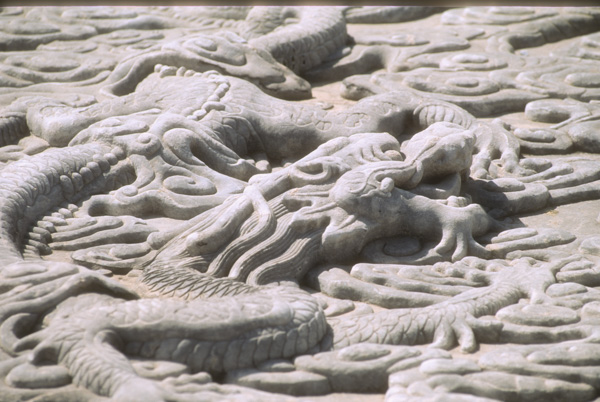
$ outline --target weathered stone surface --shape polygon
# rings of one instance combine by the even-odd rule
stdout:
[[[537,305],[515,305],[504,308],[495,315],[502,320],[522,325],[532,325],[553,327],[554,326],[571,324],[579,321],[579,317],[576,312],[571,309],[559,306]]]
[[[600,256],[598,212],[600,205],[600,52],[600,10],[592,7],[500,7],[212,6],[208,7],[7,7],[0,10],[0,389],[2,400],[277,400],[317,396],[323,400],[415,400],[474,401],[593,400],[599,396]]]
[[[325,395],[331,393],[332,389],[328,378],[322,375],[310,372],[299,370],[295,370],[294,366],[290,364],[291,368],[283,370],[280,368],[259,366],[258,369],[246,369],[229,372],[227,375],[226,382],[230,383],[276,393],[300,396],[319,395]]]
[[[319,374],[327,378],[332,390],[338,392],[361,392],[368,393],[383,392],[387,387],[387,378],[398,363],[418,364],[417,361],[435,356],[435,354],[423,354],[414,348],[371,344],[360,344],[346,347],[338,351],[321,353],[314,356],[301,356],[295,359],[294,364],[298,369]]]

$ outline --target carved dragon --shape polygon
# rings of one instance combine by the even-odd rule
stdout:
[[[346,335],[347,324],[331,321],[328,328],[320,304],[303,290],[287,286],[269,286],[268,283],[301,279],[308,269],[320,260],[345,260],[369,241],[381,236],[408,233],[440,239],[435,252],[461,259],[467,252],[486,253],[471,237],[501,227],[478,206],[452,207],[411,193],[400,188],[418,188],[421,179],[457,174],[469,168],[469,158],[456,158],[459,164],[440,164],[440,156],[448,152],[468,155],[473,151],[474,134],[449,123],[440,123],[429,131],[444,133],[434,142],[423,142],[420,136],[407,149],[407,161],[401,161],[400,144],[388,134],[361,134],[331,140],[288,168],[255,179],[242,194],[199,216],[191,228],[168,242],[145,269],[141,279],[151,292],[168,295],[170,299],[154,298],[126,301],[94,293],[81,295],[59,305],[45,328],[14,342],[10,347],[15,352],[33,347],[33,356],[29,366],[20,366],[8,380],[18,383],[25,372],[35,377],[36,365],[50,360],[59,374],[66,367],[74,383],[117,400],[142,395],[156,399],[168,399],[174,397],[169,387],[138,376],[118,349],[127,354],[185,362],[194,371],[205,370],[215,373],[258,364],[266,359],[287,358],[336,343],[342,345],[353,340]],[[50,266],[41,276],[55,275],[62,279],[48,287],[48,296],[59,301],[86,289],[69,286],[72,280],[56,274],[57,270],[72,272],[75,268]],[[443,320],[437,325],[421,329],[426,338],[411,341],[392,332],[382,337],[402,343],[418,343],[448,334]],[[84,270],[78,275],[94,285],[120,295],[133,296],[121,287]],[[430,217],[435,224],[426,231],[419,230],[417,216]],[[18,301],[33,296],[27,292],[9,298],[7,317]],[[46,151],[38,156],[24,159],[45,160],[53,153]],[[40,313],[44,308],[33,302],[29,314]],[[6,325],[15,325],[26,318],[18,315]],[[376,325],[380,317],[376,313],[368,322]],[[397,313],[406,320],[406,311]],[[232,236],[237,239],[227,244]]]
[[[461,108],[402,90],[370,97],[341,112],[276,99],[263,92],[294,99],[308,95],[311,88],[272,58],[300,73],[319,64],[347,40],[342,14],[357,22],[381,17],[393,22],[403,10],[264,8],[231,10],[241,22],[236,30],[248,43],[232,34],[192,36],[162,44],[121,63],[103,85],[105,98],[82,105],[36,96],[18,98],[5,112],[1,145],[11,144],[30,133],[53,147],[33,156],[15,155],[17,160],[0,167],[0,346],[15,358],[1,368],[9,386],[31,388],[52,388],[71,383],[115,400],[181,400],[183,393],[199,399],[204,391],[201,372],[220,373],[260,365],[265,361],[342,348],[359,342],[410,345],[429,343],[448,350],[458,343],[465,352],[475,351],[479,341],[495,342],[507,333],[499,322],[479,319],[529,297],[531,303],[550,303],[544,292],[576,257],[539,265],[524,257],[509,264],[488,259],[497,255],[497,248],[483,246],[482,236],[508,228],[467,198],[484,188],[467,177],[490,179],[507,175],[520,178],[484,181],[489,188],[500,187],[497,198],[509,198],[513,188],[526,192],[536,185],[544,190],[531,208],[541,208],[551,186],[579,183],[574,172],[533,162],[519,163],[519,143],[505,125],[479,121]],[[417,262],[449,261],[448,271],[468,271],[481,288],[454,292],[449,298],[419,308],[397,308],[345,318],[327,317],[320,301],[298,286],[317,264],[354,262],[368,244],[395,236],[412,236],[434,244]],[[82,215],[157,215],[190,220],[167,232],[137,231],[144,241],[142,254],[129,251],[110,262],[98,251],[94,267],[115,267],[121,262],[142,272],[135,292],[121,283],[81,266],[38,259],[48,249],[57,226],[67,224],[62,218],[40,219],[58,209],[59,216],[72,216],[77,207],[66,203],[80,204]],[[147,379],[131,361],[131,357],[181,362],[195,374],[173,380]],[[588,337],[593,329],[558,329],[553,337]],[[314,32],[298,30],[294,19],[316,20]],[[226,54],[233,49],[247,59],[238,64]],[[532,246],[526,236],[517,235],[516,243]],[[249,66],[266,66],[255,77]],[[423,17],[433,10],[421,9],[414,11]],[[219,70],[200,73],[205,66]]]

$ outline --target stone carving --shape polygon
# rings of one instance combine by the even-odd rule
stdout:
[[[121,7],[37,8],[13,7],[0,11],[0,312],[0,394],[7,400],[289,400],[312,395],[336,401],[336,393],[377,394],[380,400],[595,400],[600,392],[597,370],[600,286],[597,210],[600,191],[598,123],[598,10],[594,8],[276,7]]]

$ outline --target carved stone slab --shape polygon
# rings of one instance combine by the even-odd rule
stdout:
[[[526,401],[549,400],[594,401],[600,393],[600,8],[434,7],[235,6],[229,7],[14,7],[0,9],[0,401],[287,401]]]

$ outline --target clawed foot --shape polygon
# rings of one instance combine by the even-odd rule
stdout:
[[[402,161],[403,157],[400,151],[400,146],[397,140],[387,133],[365,133],[352,135],[349,139],[352,140],[352,145],[347,147],[342,151],[336,154],[346,162],[360,165],[372,162],[391,161]]]
[[[463,313],[451,314],[446,308],[435,331],[433,341],[433,343],[429,346],[444,349],[450,349],[458,343],[462,352],[467,353],[474,353],[478,348],[478,343],[477,338],[489,340],[498,339],[503,324],[497,321],[491,321],[478,319],[468,313]]]
[[[479,205],[472,204],[465,207],[449,207],[442,218],[442,236],[440,241],[437,246],[433,249],[434,253],[443,257],[449,257],[452,262],[460,260],[468,255],[484,258],[490,258],[491,252],[474,240],[474,234],[482,235],[498,225]]]
[[[441,255],[447,254],[454,248],[450,260],[454,262],[460,260],[468,255],[473,255],[482,258],[487,258],[491,254],[473,238],[473,230],[474,222],[470,219],[456,219],[452,224],[444,226],[442,230],[442,238],[434,250]],[[464,208],[464,213],[476,215],[484,213],[480,206],[476,205],[471,205]]]
[[[474,130],[476,138],[475,149],[471,169],[471,176],[475,178],[484,179],[488,179],[507,175],[526,176],[536,173],[528,169],[523,168],[519,163],[520,152],[519,140],[499,121],[497,120],[489,124],[483,124],[479,126]]]

